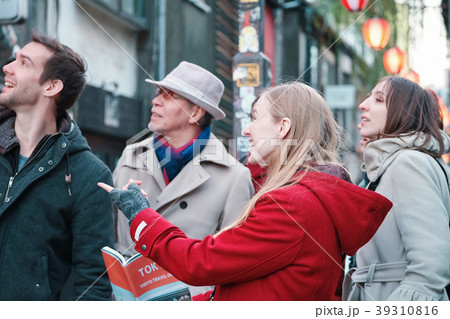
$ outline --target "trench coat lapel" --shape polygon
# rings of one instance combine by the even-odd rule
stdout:
[[[153,177],[161,189],[161,193],[157,197],[154,209],[157,210],[167,204],[191,192],[206,182],[210,179],[210,175],[202,166],[202,161],[211,161],[217,164],[226,166],[235,165],[236,161],[229,156],[225,148],[215,135],[211,133],[211,136],[201,153],[197,154],[193,158],[170,183],[166,186],[162,172],[157,158],[153,148],[153,143],[151,144],[152,150],[152,156],[146,166],[149,175]],[[143,161],[148,160],[144,158]]]
[[[207,181],[210,177],[206,170],[201,167],[199,159],[200,154],[196,154],[198,155],[192,159],[172,181],[164,188],[160,194],[157,199],[157,205],[155,208],[156,210],[170,202],[175,200],[181,197],[186,194],[191,192]]]
[[[163,177],[160,168],[158,173],[161,174],[162,183],[164,184],[162,191],[158,196],[156,201],[157,203],[155,208],[156,210],[170,202],[179,198],[191,192],[210,179],[210,175],[202,166],[202,162],[207,161],[211,161],[217,164],[227,166],[237,164],[234,162],[230,162],[230,157],[222,143],[217,138],[213,133],[201,153],[197,154],[193,158],[180,172],[169,185],[165,186]]]

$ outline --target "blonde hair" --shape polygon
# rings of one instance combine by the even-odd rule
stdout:
[[[297,184],[307,172],[314,169],[314,165],[329,163],[339,165],[338,149],[341,141],[340,130],[333,116],[332,112],[321,95],[316,90],[305,84],[297,82],[293,82],[266,89],[260,93],[255,103],[263,96],[271,103],[269,111],[273,118],[280,121],[284,118],[289,118],[292,124],[290,130],[272,155],[268,166],[267,179],[259,191],[252,197],[239,218],[231,225],[220,231],[217,235],[226,230],[242,225],[250,214],[256,203],[264,194],[288,185]],[[305,171],[300,176],[293,178],[299,170]]]

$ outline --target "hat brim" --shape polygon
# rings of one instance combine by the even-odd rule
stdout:
[[[225,118],[225,113],[220,109],[218,105],[215,105],[205,100],[203,94],[195,95],[182,87],[171,81],[167,77],[161,81],[156,81],[149,79],[145,79],[145,82],[152,84],[159,87],[163,87],[168,89],[182,96],[190,101],[195,104],[203,108],[207,112],[213,116],[214,120],[219,120]]]

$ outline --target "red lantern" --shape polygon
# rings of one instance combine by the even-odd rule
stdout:
[[[363,37],[367,45],[372,48],[376,50],[380,50],[384,48],[387,44],[389,40],[390,36],[390,27],[387,21],[383,19],[378,17],[373,17],[375,18],[368,19],[364,24],[362,29]]]
[[[418,73],[412,70],[409,70],[408,72],[401,74],[402,77],[412,81],[416,83],[416,84],[420,84],[420,77]]]
[[[438,96],[438,103],[440,107],[440,111],[442,115],[442,117],[443,127],[445,128],[449,125],[450,121],[449,111],[446,105],[444,104],[442,99]]]
[[[369,0],[341,0],[341,2],[345,7],[348,10],[352,12],[357,12],[363,10],[367,4]]]
[[[384,53],[383,58],[383,63],[385,68],[388,73],[393,74],[398,74],[406,67],[407,63],[407,57],[405,52],[396,47],[389,49]]]

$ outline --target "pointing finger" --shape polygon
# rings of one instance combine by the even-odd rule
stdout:
[[[100,183],[97,183],[97,185],[105,190],[109,193],[110,193],[112,189],[113,189],[115,188],[111,186],[102,182],[98,182]]]
[[[128,185],[132,183],[136,183],[139,187],[142,183],[142,181],[138,180],[130,179],[129,178]]]

